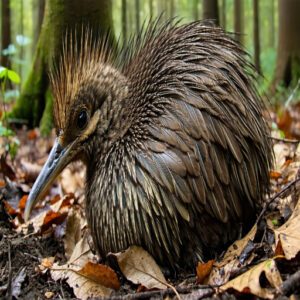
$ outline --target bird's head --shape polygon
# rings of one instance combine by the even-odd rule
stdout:
[[[128,93],[128,86],[126,78],[110,64],[111,57],[107,53],[106,47],[97,44],[93,45],[87,38],[87,42],[81,42],[80,51],[72,49],[65,49],[58,68],[50,74],[54,99],[54,119],[57,135],[54,145],[42,170],[33,186],[27,201],[24,216],[27,221],[32,209],[41,198],[55,179],[70,162],[80,159],[87,163],[91,160],[92,156],[100,152],[105,153],[113,142],[125,133],[127,126],[128,113],[124,108],[124,102]]]

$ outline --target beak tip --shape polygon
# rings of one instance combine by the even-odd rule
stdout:
[[[29,220],[31,211],[27,205],[25,208],[25,210],[23,215],[24,217],[24,221],[27,223]]]

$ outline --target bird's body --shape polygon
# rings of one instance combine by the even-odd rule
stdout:
[[[213,256],[251,226],[255,219],[257,208],[268,188],[268,174],[272,158],[271,142],[268,138],[268,128],[262,116],[263,105],[254,88],[251,68],[242,50],[220,28],[204,26],[200,21],[177,27],[169,24],[164,26],[150,26],[143,38],[139,38],[123,51],[123,60],[117,60],[98,54],[100,50],[86,44],[82,46],[83,55],[78,65],[74,64],[75,56],[65,55],[61,69],[52,75],[54,94],[56,98],[54,115],[59,134],[59,144],[64,149],[69,147],[72,158],[82,158],[87,166],[86,193],[86,215],[95,245],[101,256],[126,249],[131,245],[140,245],[150,252],[160,264],[172,266],[188,266],[198,260]],[[54,150],[59,154],[63,151]]]

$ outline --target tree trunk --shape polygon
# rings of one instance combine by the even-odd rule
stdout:
[[[235,39],[241,44],[243,44],[244,38],[244,19],[243,4],[243,0],[234,0],[234,23]]]
[[[253,15],[254,35],[254,41],[253,39],[254,45],[254,64],[258,72],[261,73],[260,58],[260,35],[259,28],[260,30],[259,21],[259,4],[258,0],[253,0]]]
[[[45,9],[45,0],[40,0],[36,2],[33,9],[34,10],[33,19],[34,26],[33,41],[33,51],[35,51],[36,46],[38,42],[39,37],[43,21]]]
[[[126,42],[127,40],[127,2],[126,0],[122,0],[122,29],[123,41]]]
[[[269,46],[270,48],[274,48],[275,46],[275,1],[273,0],[269,0],[270,2],[269,22],[270,23],[269,38]]]
[[[128,1],[130,2],[127,2],[128,15],[128,22],[129,20],[128,25],[129,33],[132,34],[134,32],[136,32],[136,28],[134,27],[136,27],[134,15],[134,5],[132,1]]]
[[[218,1],[216,0],[203,0],[203,19],[209,19],[213,21],[215,25],[219,25],[219,18]]]
[[[227,26],[226,21],[227,21],[226,16],[226,0],[222,0],[222,27],[225,31],[226,29],[226,24]]]
[[[175,17],[175,13],[176,9],[175,4],[175,0],[170,0],[170,16],[171,18]]]
[[[153,16],[153,0],[149,0],[149,9],[150,17],[152,20]]]
[[[300,77],[300,36],[299,32],[300,24],[300,19],[299,15],[300,9],[300,0],[278,0],[279,16],[279,38],[278,42],[277,55],[276,68],[273,82],[271,88],[271,93],[274,92],[278,84],[283,84],[285,87],[294,86],[297,82]]]
[[[166,12],[165,8],[166,8],[165,4],[165,0],[158,0],[157,9],[157,13],[161,20],[161,21],[165,21],[166,19]]]
[[[32,69],[24,85],[20,96],[11,114],[12,117],[27,119],[30,126],[36,126],[40,124],[42,132],[47,132],[52,126],[52,103],[49,91],[49,83],[47,73],[49,70],[49,65],[59,57],[61,52],[63,37],[65,37],[67,32],[73,31],[77,29],[76,33],[80,34],[81,23],[86,26],[93,32],[94,39],[99,39],[112,28],[112,5],[110,0],[87,0],[83,1],[71,0],[47,0],[46,5],[45,16],[34,59]]]
[[[199,0],[194,0],[193,3],[193,16],[194,20],[199,20]]]
[[[19,33],[22,37],[24,34],[24,26],[23,22],[24,18],[24,5],[23,0],[19,0],[20,2],[20,26]],[[20,54],[19,58],[21,62],[23,61],[24,57],[24,45],[20,45]],[[19,73],[22,79],[23,75],[22,73],[23,67],[23,63],[19,64]]]
[[[136,27],[136,32],[139,32],[140,28],[140,0],[135,0],[135,11]]]
[[[1,45],[1,50],[8,48],[8,47],[11,43],[11,21],[10,0],[2,0],[1,15],[2,15],[1,20],[1,28],[2,32]],[[10,63],[9,56],[7,55],[3,55],[3,53],[0,57],[1,58],[0,62],[1,66],[7,67],[9,68],[10,67]]]

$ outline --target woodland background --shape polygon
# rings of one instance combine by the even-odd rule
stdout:
[[[116,38],[126,42],[153,18],[160,16],[163,21],[176,16],[181,23],[185,23],[200,19],[212,19],[219,25],[229,32],[235,32],[234,36],[245,48],[258,71],[264,77],[259,77],[259,83],[258,87],[261,94],[268,95],[271,103],[276,105],[283,102],[296,86],[300,75],[300,19],[298,15],[300,4],[299,0],[168,0],[89,0],[83,12],[77,1],[37,0],[1,0],[1,54],[0,65],[12,69],[20,75],[20,81],[18,85],[13,84],[5,88],[4,94],[5,102],[17,102],[12,114],[10,122],[24,123],[33,126],[41,126],[42,132],[47,133],[51,127],[51,103],[47,80],[47,63],[54,55],[54,49],[58,50],[62,35],[62,31],[67,25],[71,27],[77,23],[90,24],[97,26],[103,30],[109,29]]]

